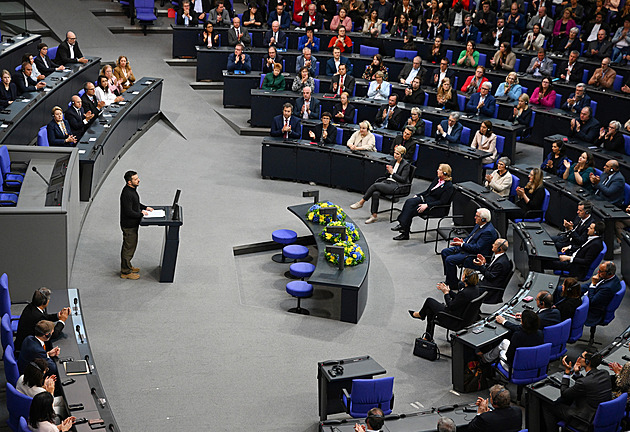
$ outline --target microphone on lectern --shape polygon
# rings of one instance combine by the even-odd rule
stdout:
[[[50,187],[51,185],[49,181],[45,179],[45,177],[37,170],[36,166],[32,166],[32,171],[33,171],[38,174],[41,179]]]

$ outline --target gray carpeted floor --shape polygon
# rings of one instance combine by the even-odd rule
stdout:
[[[122,54],[129,56],[135,75],[164,77],[162,109],[184,134],[186,140],[159,122],[127,152],[107,178],[91,206],[83,228],[71,282],[81,292],[88,334],[108,400],[123,431],[239,430],[249,428],[270,431],[316,431],[317,419],[316,363],[321,360],[370,354],[395,378],[396,412],[413,412],[412,402],[419,402],[426,407],[473,400],[475,395],[459,396],[450,392],[450,360],[444,359],[433,363],[411,356],[413,340],[424,330],[424,325],[408,316],[407,309],[420,307],[425,296],[437,296],[436,282],[443,278],[440,260],[433,252],[433,244],[424,245],[416,235],[409,242],[393,242],[388,222],[363,225],[368,209],[348,210],[360,195],[320,186],[321,196],[346,208],[364,231],[372,255],[368,304],[360,323],[355,325],[315,316],[296,316],[285,311],[296,303],[284,290],[284,266],[269,262],[270,253],[234,258],[232,246],[270,240],[273,229],[288,228],[307,235],[307,230],[285,207],[304,202],[301,193],[308,185],[260,179],[260,138],[237,137],[213,110],[221,110],[221,92],[195,92],[188,86],[194,79],[194,69],[169,67],[162,59],[170,57],[171,35],[113,35],[95,41],[86,29],[77,33],[85,54],[113,59]],[[144,204],[169,204],[176,188],[181,188],[184,217],[175,283],[158,284],[156,272],[162,240],[162,229],[142,228],[134,265],[142,268],[140,281],[120,280],[118,271],[121,236],[118,221],[118,198],[126,169],[138,170],[141,180],[139,191]],[[598,332],[598,340],[608,341],[626,325],[621,318]],[[312,298],[303,303],[317,315],[326,316],[328,298]],[[103,2],[64,0],[58,4],[84,7]],[[450,351],[443,330],[436,333],[442,350]],[[523,159],[538,160],[540,149],[526,150]],[[617,316],[627,316],[628,299]],[[427,187],[420,180],[414,188]],[[514,293],[516,279],[508,291]]]

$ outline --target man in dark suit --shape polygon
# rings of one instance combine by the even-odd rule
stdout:
[[[566,111],[574,113],[579,113],[583,107],[587,106],[590,107],[591,102],[591,98],[586,92],[586,84],[582,83],[578,83],[576,87],[575,93],[572,93],[569,97],[563,104],[561,108]]]
[[[71,134],[75,136],[79,140],[87,129],[94,115],[90,110],[86,113],[82,106],[82,101],[80,97],[76,95],[72,96],[72,103],[65,113],[65,118],[68,122],[70,126]]]
[[[90,112],[95,115],[90,122],[90,123],[94,121],[100,115],[101,111],[105,105],[105,101],[98,101],[95,96],[95,87],[94,83],[88,81],[84,85],[84,89],[85,93],[81,96],[82,106],[85,112]]]
[[[480,272],[484,277],[480,285],[480,292],[489,291],[484,299],[484,303],[494,304],[502,302],[503,293],[509,282],[510,272],[512,269],[512,263],[506,253],[509,246],[508,241],[502,238],[498,238],[492,245],[492,251],[493,255],[488,263],[484,255],[478,254],[476,259],[472,262],[477,266],[473,267]]]
[[[352,63],[345,57],[341,56],[341,52],[338,47],[334,47],[332,53],[333,53],[333,57],[327,61],[326,66],[326,75],[331,76],[335,75],[338,71],[339,66],[342,64],[346,65],[347,72],[352,75],[353,67]]]
[[[395,138],[391,146],[390,154],[393,155],[394,151],[397,146],[401,146],[405,147],[406,151],[404,157],[407,161],[412,162],[417,144],[417,141],[413,137],[415,131],[415,127],[407,125],[403,130],[403,133]]]
[[[578,83],[582,82],[582,78],[584,70],[584,66],[578,61],[579,55],[579,51],[574,50],[569,53],[569,58],[567,61],[563,61],[558,69],[557,73],[561,83]]]
[[[600,61],[612,55],[612,44],[608,37],[606,30],[602,29],[598,30],[597,40],[589,42],[585,49],[584,56],[593,60],[594,61]]]
[[[604,166],[602,175],[601,177],[591,173],[590,180],[595,189],[595,194],[609,201],[613,204],[620,208],[623,208],[624,198],[625,178],[619,170],[619,163],[617,160],[611,159]]]
[[[263,46],[273,46],[281,49],[285,49],[287,37],[285,32],[280,29],[280,25],[278,21],[273,21],[271,27],[265,34],[263,41]]]
[[[268,55],[264,59],[262,70],[263,74],[271,73],[273,72],[275,63],[282,64],[283,57],[277,53],[277,49],[273,46],[268,47]]]
[[[64,65],[59,65],[54,62],[49,58],[47,54],[48,50],[48,46],[44,43],[40,43],[38,46],[38,51],[40,54],[35,57],[34,61],[37,68],[43,75],[48,76],[56,70],[60,71],[65,69]]]
[[[189,1],[184,1],[182,4],[182,8],[178,11],[176,24],[180,26],[195,27],[198,25],[198,14],[191,10]]]
[[[559,403],[547,404],[542,411],[547,431],[557,431],[557,422],[561,420],[566,421],[567,425],[579,431],[588,431],[596,411],[600,403],[612,400],[611,382],[610,375],[607,370],[597,368],[602,362],[601,354],[584,351],[576,360],[574,365],[567,361],[567,355],[561,360],[564,367],[564,373],[560,389],[561,399]],[[580,370],[585,369],[586,374],[582,376]],[[570,386],[571,376],[574,380],[574,385]]]
[[[558,251],[559,251],[568,246],[579,247],[585,243],[588,238],[588,229],[593,221],[591,213],[592,211],[592,204],[588,201],[582,201],[578,203],[577,212],[577,216],[572,223],[566,220],[563,221],[564,231],[560,232],[557,236],[551,236]]]
[[[496,13],[491,10],[489,1],[484,1],[482,4],[481,10],[478,10],[473,21],[474,27],[475,25],[482,34],[483,34],[496,27]],[[476,42],[476,38],[474,41]]]
[[[596,142],[600,129],[600,124],[596,119],[592,117],[592,111],[590,106],[584,106],[580,111],[580,115],[578,119],[572,119],[570,123],[570,129],[568,135],[592,144]]]
[[[616,265],[611,261],[605,261],[600,264],[597,272],[593,277],[590,284],[584,284],[582,287],[582,293],[586,292],[589,298],[589,309],[585,325],[591,327],[591,332],[589,345],[593,345],[596,326],[601,323],[605,316],[607,308],[617,292],[621,289],[621,284],[619,279],[616,275]]]
[[[478,398],[476,403],[477,407],[477,414],[469,424],[467,430],[471,432],[517,432],[521,430],[522,420],[522,412],[520,408],[516,406],[510,406],[510,393],[503,385],[496,384],[490,388],[490,395],[489,399]],[[490,411],[489,404],[491,404],[494,409]]]
[[[539,318],[539,329],[543,330],[546,327],[561,323],[561,314],[559,310],[552,307],[553,305],[553,296],[548,291],[544,290],[538,293],[535,298],[538,309],[536,313]]]
[[[53,322],[46,320],[40,320],[35,326],[34,331],[34,335],[28,336],[22,341],[20,354],[17,361],[19,373],[23,374],[26,366],[36,358],[41,358],[46,360],[52,373],[56,375],[58,372],[56,364],[51,358],[59,355],[60,351],[60,347],[55,347],[49,350],[45,350],[45,344],[51,339],[55,326]]]
[[[301,123],[298,117],[292,116],[293,106],[289,103],[285,103],[283,106],[283,114],[274,117],[271,127],[271,137],[282,137],[285,139],[299,139],[301,136]]]
[[[455,71],[449,68],[449,61],[446,57],[441,60],[439,67],[435,69],[432,73],[430,82],[426,84],[437,88],[441,85],[442,81],[445,77],[449,78],[452,85],[454,88],[455,78]]]
[[[71,132],[70,124],[63,117],[63,112],[61,108],[55,105],[52,110],[53,119],[47,124],[47,132],[48,142],[50,146],[62,146],[71,147],[75,145],[77,141],[77,139]]]
[[[84,57],[79,47],[76,36],[73,32],[69,31],[66,35],[66,39],[58,47],[55,60],[62,65],[66,65],[76,63],[80,63],[84,64],[89,61]]]
[[[422,60],[420,56],[416,56],[411,63],[405,64],[398,76],[399,83],[408,85],[412,84],[414,78],[419,77],[421,85],[423,82],[426,71],[421,65],[422,64]]]
[[[405,88],[405,94],[403,97],[403,102],[411,105],[416,106],[424,105],[424,102],[426,94],[421,87],[421,77],[417,76],[413,78],[413,79],[410,87]]]
[[[338,96],[345,92],[352,96],[355,89],[356,81],[354,77],[347,72],[347,68],[346,64],[340,64],[339,66],[338,73],[333,76],[331,82],[330,88],[330,92]]]
[[[227,33],[229,46],[236,46],[237,43],[241,43],[245,46],[251,45],[251,38],[249,33],[246,28],[242,27],[239,18],[236,16],[233,20],[233,26],[229,29]]]
[[[400,231],[399,235],[393,238],[395,240],[408,240],[411,224],[414,217],[418,216],[422,217],[424,214],[428,214],[431,209],[436,206],[443,206],[450,203],[453,193],[453,186],[451,176],[452,172],[451,167],[447,164],[441,164],[437,171],[437,176],[425,191],[410,198],[405,201],[403,208],[397,219],[398,225],[390,229],[394,231]]]
[[[472,41],[476,43],[479,30],[472,23],[472,15],[469,14],[465,17],[463,26],[457,29],[457,33],[456,40],[464,44],[465,45],[468,41]]]
[[[42,89],[46,87],[46,83],[42,81],[37,82],[31,78],[32,69],[32,65],[28,61],[22,63],[21,69],[14,74],[12,80],[17,86],[18,95],[21,95],[27,92],[34,92],[38,90]]]
[[[243,45],[239,43],[234,48],[234,53],[232,53],[228,56],[227,69],[229,72],[233,72],[237,70],[241,70],[247,73],[251,72],[251,57],[247,54],[243,53]]]
[[[317,99],[312,96],[312,92],[311,87],[307,86],[302,89],[302,96],[296,100],[295,107],[295,111],[300,118],[307,119],[318,119],[320,112],[320,103]]]
[[[474,114],[480,114],[489,117],[494,117],[496,105],[496,101],[490,92],[492,85],[488,80],[482,84],[479,92],[473,93],[465,107],[466,112]]]
[[[47,308],[50,302],[51,292],[48,288],[42,287],[34,292],[31,302],[26,305],[21,314],[18,324],[17,332],[14,344],[16,351],[20,351],[23,340],[28,336],[34,335],[35,328],[38,322],[45,320],[50,321],[54,323],[54,330],[51,336],[52,341],[57,339],[63,330],[65,323],[71,311],[69,307],[65,308],[54,314],[47,314]]]
[[[497,17],[496,26],[488,30],[482,34],[482,42],[485,44],[491,45],[497,48],[504,42],[510,42],[512,34],[510,30],[505,27],[505,18],[501,16]]]
[[[460,141],[461,135],[463,131],[463,127],[458,121],[460,116],[458,112],[454,112],[449,115],[449,118],[444,120],[437,126],[436,131],[436,140],[445,139],[450,143],[457,143]]]
[[[300,22],[300,27],[305,28],[322,29],[323,25],[323,17],[318,11],[317,13],[316,5],[314,2],[309,5],[307,13],[302,15],[301,24]]]
[[[268,27],[272,27],[272,22],[277,21],[281,29],[289,29],[291,24],[291,16],[288,12],[284,11],[284,6],[281,4],[277,4],[275,10],[271,11],[269,15],[267,23]]]
[[[474,267],[473,258],[480,254],[485,256],[491,254],[493,243],[498,237],[495,229],[491,222],[491,214],[489,210],[484,208],[479,208],[475,215],[475,221],[476,225],[470,235],[464,239],[457,237],[451,241],[451,247],[443,249],[441,252],[446,283],[452,289],[457,289],[458,285],[457,274],[457,266],[462,265],[465,267]]]
[[[398,94],[391,94],[388,99],[388,104],[380,107],[376,115],[374,122],[376,126],[399,131],[404,122],[404,112],[397,106],[398,100]]]
[[[548,263],[548,268],[556,270],[569,271],[569,276],[578,278],[578,280],[583,280],[588,276],[587,272],[590,266],[597,257],[603,248],[603,243],[602,236],[606,227],[603,222],[599,221],[590,225],[588,231],[588,237],[586,242],[580,247],[566,247],[561,250],[565,255],[560,255],[558,261],[552,261]]]

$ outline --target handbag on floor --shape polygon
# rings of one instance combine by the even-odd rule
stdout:
[[[430,334],[426,333],[421,337],[415,339],[415,343],[413,353],[416,356],[432,361],[434,361],[440,358],[440,354],[439,349],[437,345]]]

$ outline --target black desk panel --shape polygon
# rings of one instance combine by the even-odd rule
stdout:
[[[41,41],[41,36],[38,34],[32,34],[27,36],[14,36],[10,39],[14,41],[9,43],[9,39],[5,39],[5,41],[0,44],[0,71],[5,70],[5,69],[12,73],[17,66],[21,65],[22,57],[24,53],[32,53],[34,56],[38,54],[37,46]]]
[[[558,252],[553,244],[544,244],[551,242],[551,238],[539,223],[525,222],[523,223],[513,224],[514,229],[513,244],[513,254],[515,267],[524,275],[529,271],[542,272],[547,268],[545,263],[558,259]]]

